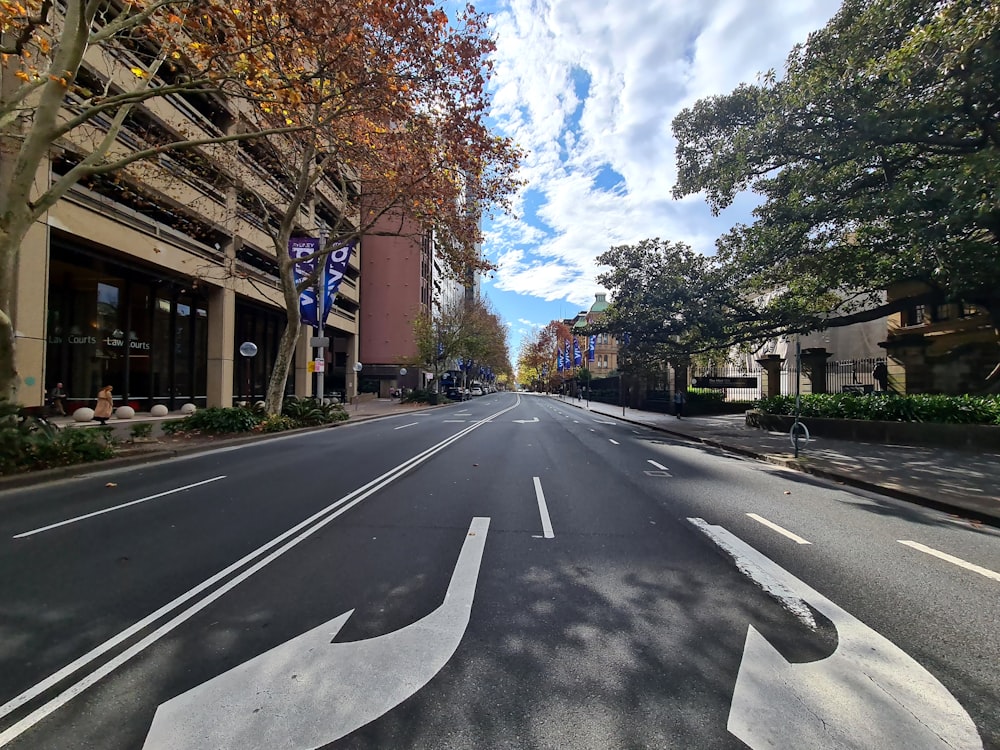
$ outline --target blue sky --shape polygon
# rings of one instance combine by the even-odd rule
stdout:
[[[485,255],[500,268],[483,282],[483,291],[509,326],[512,358],[516,359],[521,338],[533,328],[588,308],[599,291],[596,256],[610,247],[654,237],[686,242],[700,252],[713,253],[715,239],[736,222],[748,220],[755,201],[747,195],[720,217],[713,217],[699,197],[674,202],[669,195],[676,175],[671,121],[677,113],[702,97],[729,93],[735,86],[773,68],[780,71],[790,48],[826,23],[839,7],[840,0],[494,0],[474,3],[479,11],[490,13],[496,43],[492,117],[496,130],[512,137],[528,153],[521,176],[527,183],[515,200],[517,216],[501,216],[486,225]]]

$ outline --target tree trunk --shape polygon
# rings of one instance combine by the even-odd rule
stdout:
[[[286,255],[278,258],[281,284],[286,313],[286,327],[280,340],[277,357],[269,380],[265,403],[265,409],[268,415],[280,415],[282,411],[285,385],[290,371],[301,328],[301,319],[299,307],[299,294],[295,286],[293,264]],[[287,247],[288,241],[287,237],[281,237],[276,244]]]
[[[20,245],[30,226],[30,221],[20,221],[16,219],[8,227],[0,231],[0,399],[15,400],[18,381],[15,355],[16,343],[14,321],[14,306],[16,298],[16,287],[18,263]]]

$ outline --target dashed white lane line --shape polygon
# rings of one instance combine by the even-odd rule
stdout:
[[[646,461],[652,465],[656,468],[665,471],[669,471],[668,467],[664,466],[658,462],[651,460]]]
[[[610,442],[615,445],[619,445],[621,444],[617,441],[613,439],[609,439],[609,443]]]
[[[226,478],[226,474],[217,477],[201,481],[132,501],[62,521],[15,535],[14,539],[24,538],[56,528],[134,505],[220,480]]]
[[[465,420],[443,420],[444,423],[464,423],[467,421]]]
[[[949,554],[924,545],[917,542],[906,540],[897,540],[899,543],[946,561],[965,569],[972,571],[991,579],[1000,582],[1000,573],[991,570],[971,563]]]
[[[534,486],[542,524],[544,538],[554,538],[554,534],[551,523],[539,477],[533,477]]]
[[[618,424],[615,422],[610,421],[594,420],[596,423],[601,424],[607,425],[611,425],[613,426]]]
[[[800,536],[754,513],[747,513],[746,515],[756,521],[792,540],[801,545],[809,545],[811,543]]]
[[[394,430],[398,430],[403,429],[407,427],[412,426],[419,424],[418,422],[413,422],[415,423],[411,423],[403,425],[393,428]]]

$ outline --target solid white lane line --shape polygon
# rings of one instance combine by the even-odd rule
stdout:
[[[216,477],[191,484],[111,507],[62,521],[32,530],[20,533],[12,537],[16,539],[23,538],[93,517],[172,494],[226,478],[226,475]]]
[[[403,429],[407,427],[412,426],[419,424],[420,423],[414,422],[416,423],[411,423],[403,425],[393,428],[394,430],[398,430]]]
[[[801,545],[808,545],[812,543],[788,530],[754,513],[747,513],[746,515],[756,521],[792,540]]]
[[[669,471],[668,467],[664,466],[658,462],[651,460],[646,461],[658,469],[665,471]]]
[[[991,579],[1000,582],[1000,573],[991,570],[968,562],[959,558],[924,545],[917,542],[906,540],[897,540],[899,543],[946,561],[968,570],[972,571]]]
[[[544,538],[555,538],[541,485],[539,477],[533,477],[534,484],[543,530]]]
[[[609,443],[610,442],[615,445],[619,445],[621,444],[617,441],[613,439],[609,439]]]

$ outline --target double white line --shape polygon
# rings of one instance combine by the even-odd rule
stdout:
[[[1,719],[124,643],[145,629],[206,592],[204,597],[195,601],[150,633],[94,670],[52,699],[0,733],[0,747],[8,743],[125,663],[257,572],[352,508],[469,433],[519,405],[520,398],[515,404],[467,427],[434,446],[420,453],[340,499],[278,536],[90,651],[4,704],[0,708]],[[241,570],[222,585],[212,589],[221,581]]]

